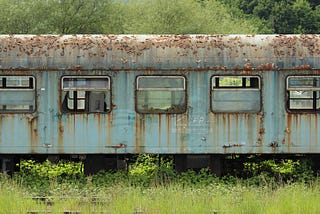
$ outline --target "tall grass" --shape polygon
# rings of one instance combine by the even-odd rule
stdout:
[[[319,191],[320,185],[318,180],[311,184],[297,183],[293,184],[289,184],[273,189],[254,186],[247,186],[240,183],[234,185],[219,183],[208,184],[207,186],[189,186],[181,185],[177,183],[164,186],[147,187],[115,184],[111,186],[104,186],[100,188],[93,187],[91,183],[75,190],[73,185],[68,190],[65,186],[58,190],[54,189],[61,185],[68,185],[55,183],[49,191],[50,195],[45,200],[35,199],[32,191],[28,190],[24,187],[9,179],[7,180],[2,179],[2,184],[0,188],[0,213],[27,213],[27,211],[49,211],[52,213],[62,213],[68,211],[77,211],[83,213],[149,213],[244,213],[268,213],[272,214],[277,213],[281,214],[286,213],[317,213],[320,209],[320,196]]]

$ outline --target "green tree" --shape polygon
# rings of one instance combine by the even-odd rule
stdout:
[[[295,17],[292,11],[292,6],[290,5],[285,1],[279,1],[281,2],[276,2],[274,6],[273,7],[269,20],[271,23],[275,33],[279,33],[288,34],[293,33],[293,27],[295,23]]]
[[[47,12],[48,7],[46,6],[47,2],[46,1],[38,0],[1,0],[0,3],[1,7],[0,8],[0,33],[14,34],[38,33],[38,31],[45,30],[47,27],[46,21],[48,17],[48,10]],[[43,20],[40,23],[39,20]]]
[[[49,24],[56,33],[69,34],[82,33],[103,33],[102,23],[107,17],[105,11],[109,4],[107,0],[51,0],[49,6],[52,10],[51,15],[49,20]]]
[[[256,17],[260,19],[267,29],[272,29],[272,33],[320,33],[319,16],[319,0],[233,0],[220,0],[231,7],[235,7],[252,17]]]
[[[128,13],[127,20],[125,24],[125,32],[128,33],[174,34],[211,33],[256,33],[258,30],[258,26],[253,21],[245,19],[237,14],[231,14],[227,7],[215,0],[142,0],[138,1],[130,1],[127,3],[128,9]]]
[[[177,34],[238,33],[253,33],[264,32],[264,22],[254,17],[246,16],[238,9],[228,7],[217,0],[129,0],[125,1],[103,0],[0,0],[0,33],[5,34],[89,34],[112,33],[117,34],[122,33],[139,34]]]
[[[310,3],[306,0],[296,0],[292,7],[294,16],[295,18],[295,22],[293,26],[294,27],[293,32],[296,33],[319,33],[320,27],[316,20],[317,19],[316,15],[316,11],[312,10]]]
[[[0,18],[1,33],[24,34],[46,34],[51,33],[64,34],[87,33],[103,33],[102,23],[106,21],[108,13],[106,12],[110,4],[108,0],[28,0],[0,0],[1,5],[0,10],[1,11]]]

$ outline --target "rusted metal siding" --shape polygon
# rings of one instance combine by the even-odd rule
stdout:
[[[286,76],[291,75],[320,75],[320,35],[161,35],[70,35],[60,36],[2,35],[0,39],[0,75],[33,75],[36,80],[36,94],[37,108],[34,113],[0,113],[0,153],[81,154],[138,153],[142,152],[155,153],[216,154],[237,153],[320,153],[319,138],[319,118],[317,113],[291,113],[286,110]],[[138,75],[182,75],[186,78],[187,102],[187,111],[181,114],[140,114],[135,111],[135,82]],[[111,83],[112,108],[110,113],[64,113],[61,108],[61,78],[65,75],[105,75],[110,77]],[[239,75],[258,76],[261,80],[261,108],[259,112],[242,113],[237,112],[229,113],[213,112],[211,108],[211,78],[217,75]]]
[[[251,70],[300,69],[319,68],[319,51],[320,35],[71,35],[60,36],[56,35],[39,36],[25,35],[2,35],[0,39],[0,63],[2,69],[37,69],[44,70],[71,69],[96,69],[119,70],[135,70],[140,69],[144,70],[157,69],[175,69],[179,68],[193,70],[197,69],[232,70]]]

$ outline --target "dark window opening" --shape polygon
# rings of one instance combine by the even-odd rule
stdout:
[[[73,77],[63,77],[62,82],[63,110],[67,112],[76,112],[99,113],[104,113],[110,111],[111,104],[111,100],[110,81],[109,77],[103,76],[98,76],[88,77],[90,76],[82,77]]]

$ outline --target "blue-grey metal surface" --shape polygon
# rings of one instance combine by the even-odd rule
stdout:
[[[286,109],[287,96],[286,89],[286,78],[290,75],[320,75],[320,35],[72,35],[59,36],[51,35],[36,36],[28,35],[2,35],[0,39],[0,76],[21,75],[33,76],[36,82],[35,86],[36,108],[34,112],[28,113],[0,112],[0,154],[29,153],[47,154],[138,153],[142,152],[157,153],[213,154],[236,153],[320,153],[319,117],[317,112],[291,112]],[[145,114],[137,113],[135,109],[135,100],[136,78],[142,75],[181,75],[186,78],[187,106],[186,112],[177,114],[153,113]],[[111,81],[112,107],[109,113],[66,113],[61,108],[62,102],[61,79],[65,75],[74,76],[109,76]],[[241,112],[236,112],[236,89],[230,99],[227,92],[220,91],[219,99],[226,97],[226,102],[220,101],[218,108],[212,101],[212,77],[220,75],[258,76],[261,83],[259,91],[251,91],[247,96],[239,95],[239,99],[243,98],[250,99],[252,103],[239,102]],[[8,105],[13,102],[9,92],[1,92],[0,102]],[[246,112],[249,107],[254,110]],[[224,104],[226,111],[222,112]]]

